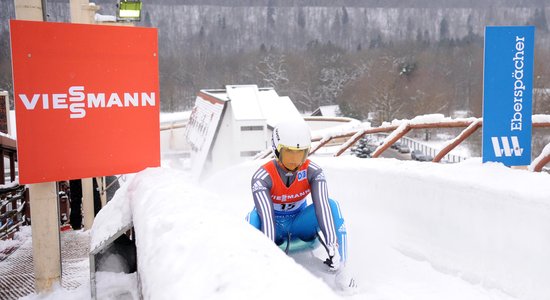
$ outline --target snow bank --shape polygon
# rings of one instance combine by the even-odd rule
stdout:
[[[139,272],[144,299],[176,299],[182,296],[192,299],[284,299],[289,297],[299,299],[310,299],[314,298],[333,299],[338,297],[319,279],[314,277],[288,257],[261,233],[245,222],[244,215],[236,216],[227,212],[232,205],[208,191],[192,187],[187,183],[184,175],[174,170],[164,169],[148,169],[136,175],[126,188],[125,197],[131,205],[136,236]]]
[[[312,159],[325,169],[331,197],[339,201],[348,228],[350,267],[358,276],[360,286],[367,289],[352,299],[489,299],[507,300],[512,298],[529,300],[550,299],[550,262],[547,258],[550,251],[550,187],[548,174],[511,169],[496,163],[482,164],[479,159],[471,159],[458,164],[440,164],[389,159],[360,159],[352,156],[336,157],[317,157]],[[174,170],[150,169],[139,174],[114,198],[124,198],[129,204],[136,229],[140,277],[145,299],[177,298],[183,295],[193,299],[215,298],[226,299],[336,298],[329,288],[294,262],[256,230],[244,222],[243,218],[253,206],[250,189],[250,177],[265,160],[244,163],[224,170],[205,180],[202,189],[190,185],[184,175]],[[117,214],[116,202],[104,208],[106,214]],[[288,284],[281,288],[281,280]]]
[[[31,235],[31,227],[29,226],[21,226],[19,230],[14,235],[13,239],[0,240],[0,261],[4,260],[7,256],[7,253],[12,249],[17,248],[23,244]]]
[[[550,123],[550,115],[544,114],[536,114],[532,115],[532,123]]]
[[[351,156],[335,157],[314,157],[313,160],[325,170],[331,197],[339,201],[348,231],[351,268],[355,269],[362,286],[375,284],[375,296],[385,299],[443,299],[433,294],[446,287],[411,286],[410,278],[403,279],[403,271],[415,274],[417,270],[413,270],[391,262],[400,259],[394,255],[387,261],[388,250],[371,250],[387,242],[394,250],[411,259],[428,265],[449,278],[456,277],[493,295],[473,297],[462,287],[442,295],[446,299],[550,299],[550,262],[547,258],[550,251],[550,197],[549,174],[510,169],[498,163],[482,164],[479,159],[471,159],[458,164],[441,164],[390,159],[361,159]],[[245,199],[243,204],[234,200],[240,211],[252,208],[249,177],[263,160],[240,165],[216,175],[204,184],[230,199]],[[390,285],[390,290],[380,291],[381,287]],[[232,177],[231,182],[220,179]],[[441,280],[434,277],[432,284]],[[427,289],[424,294],[418,289]]]
[[[379,227],[394,245],[395,249],[414,259],[427,262],[442,272],[459,277],[475,285],[480,285],[488,289],[496,289],[520,299],[548,299],[550,295],[550,262],[547,258],[550,251],[550,241],[548,234],[550,227],[550,178],[548,174],[509,169],[500,164],[483,164],[478,160],[468,160],[462,163],[450,165],[381,159],[362,160],[352,157],[344,157],[336,163],[329,158],[319,158],[315,161],[324,167],[330,186],[338,187],[331,196],[341,200],[343,209],[348,205],[354,208],[346,216],[352,228],[356,219],[381,216],[384,224]],[[352,245],[354,234],[367,232],[370,228],[353,228],[350,239]]]
[[[550,248],[550,239],[546,238],[550,223],[548,175],[510,169],[498,164],[483,164],[478,160],[471,160],[458,164],[440,164],[390,159],[360,159],[352,156],[334,157],[313,156],[313,160],[325,169],[330,196],[338,201],[348,229],[349,255],[348,267],[356,276],[362,291],[352,299],[422,299],[426,300],[549,299],[550,291],[545,285],[550,279],[550,265],[546,258]],[[243,215],[253,207],[250,189],[250,175],[267,160],[249,162],[221,171],[203,183],[233,205],[226,213]]]
[[[122,185],[111,200],[107,204],[96,216],[91,230],[90,249],[93,250],[102,245],[105,241],[116,233],[121,229],[132,223],[132,216],[130,208],[130,204],[128,200],[127,189],[126,185]]]
[[[137,284],[137,277],[135,273],[131,274],[104,272],[96,272],[97,288],[97,299],[104,300],[139,299]],[[24,297],[20,298],[20,300],[76,300],[91,299],[89,277],[87,280],[83,281],[81,286],[75,289],[65,289],[58,284],[54,284],[51,293],[41,294],[32,293]]]

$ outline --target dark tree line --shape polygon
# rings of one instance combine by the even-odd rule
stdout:
[[[171,102],[163,102],[163,110],[188,109],[193,105],[195,92],[202,88],[222,88],[227,84],[254,84],[272,87],[281,95],[289,96],[302,111],[312,111],[322,105],[338,104],[343,115],[364,119],[374,116],[378,122],[430,113],[441,113],[451,116],[456,110],[471,116],[481,116],[483,73],[483,40],[478,36],[469,36],[460,40],[445,40],[432,44],[422,41],[383,44],[351,51],[342,49],[331,43],[310,42],[304,51],[284,51],[263,46],[254,51],[223,56],[209,54],[206,43],[197,42],[189,57],[161,57],[161,79],[162,93],[181,93]],[[550,71],[546,58],[550,54],[548,49],[537,48],[534,87],[540,89],[547,87]],[[544,113],[550,110],[547,93],[540,90],[535,95],[534,113]]]
[[[339,104],[342,114],[362,119],[375,118],[377,122],[435,112],[449,115],[458,110],[477,116],[481,115],[481,103],[483,27],[479,18],[499,13],[498,7],[530,7],[517,11],[524,14],[517,22],[536,25],[538,41],[549,41],[548,24],[545,12],[548,4],[541,0],[504,0],[494,1],[448,0],[435,2],[426,0],[397,1],[377,0],[312,0],[308,1],[286,0],[151,0],[144,2],[144,15],[140,26],[154,26],[159,28],[159,61],[162,111],[174,111],[190,109],[199,90],[206,88],[221,88],[228,84],[254,84],[274,87],[279,94],[289,96],[302,111],[313,111],[320,105]],[[0,34],[0,88],[12,90],[8,32],[6,24],[2,23]],[[547,43],[536,48],[537,62],[535,88],[548,86],[548,70],[543,66],[547,58]],[[48,0],[52,20],[66,22],[68,18],[67,0]],[[433,11],[443,15],[429,24],[424,23],[415,16],[432,10],[410,10],[409,8],[470,8],[454,10],[438,9]],[[394,14],[369,8],[402,8],[393,24],[370,26],[378,23],[374,18],[393,18]],[[1,1],[0,10],[1,21],[6,23],[13,8],[6,5],[9,1]],[[114,13],[114,6],[112,0],[96,0],[102,7],[102,13]],[[547,110],[547,102],[535,99],[535,113]],[[324,23],[331,24],[321,31],[315,26]],[[539,92],[535,97],[544,98],[545,92]],[[251,17],[246,20],[238,18],[244,15]],[[467,28],[459,33],[456,27]],[[494,18],[493,23],[504,22]],[[503,14],[515,13],[513,9]]]

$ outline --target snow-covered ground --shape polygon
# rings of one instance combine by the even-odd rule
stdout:
[[[22,226],[20,230],[14,234],[14,235],[13,239],[4,240],[0,240],[0,261],[4,260],[7,256],[6,253],[11,253],[11,250],[16,249],[22,245],[26,239],[30,238],[31,236],[31,230],[30,226]]]
[[[498,164],[482,164],[476,159],[451,165],[380,159],[363,160],[352,157],[332,158],[323,157],[315,159],[325,169],[332,197],[340,202],[348,229],[350,249],[350,267],[364,289],[358,299],[483,299],[550,299],[550,291],[546,284],[550,278],[550,261],[546,259],[550,244],[547,233],[550,228],[550,190],[548,174],[539,174],[510,169]],[[216,192],[233,191],[227,197],[237,203],[249,198],[247,174],[251,174],[256,165],[240,166],[216,176],[207,186]],[[225,177],[233,179],[229,181],[219,179]]]
[[[145,299],[174,299],[183,297],[191,299],[384,299],[388,300],[419,299],[428,300],[461,299],[550,299],[550,201],[550,175],[507,168],[499,164],[483,164],[476,158],[457,164],[440,164],[390,159],[361,159],[350,156],[338,157],[314,157],[313,160],[324,168],[328,180],[331,197],[339,201],[348,227],[349,254],[348,271],[354,275],[360,287],[354,295],[333,290],[333,284],[319,279],[319,262],[307,252],[289,257],[244,221],[245,214],[253,207],[250,190],[250,177],[262,161],[251,161],[214,174],[198,185],[183,171],[165,168],[149,169],[138,174],[119,190],[116,196],[98,215],[92,231],[92,249],[129,218],[125,214],[132,214],[137,237],[139,274]],[[105,299],[136,295],[135,275],[100,274],[98,289]],[[31,295],[25,299],[82,299],[89,296],[89,284],[85,283],[78,290],[68,291],[58,288],[46,297]]]

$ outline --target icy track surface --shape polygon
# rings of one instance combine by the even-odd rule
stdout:
[[[324,168],[331,197],[339,201],[348,228],[349,256],[348,268],[360,285],[358,293],[351,295],[335,290],[330,278],[325,276],[319,264],[322,252],[302,253],[289,257],[243,220],[253,206],[250,189],[250,177],[263,161],[252,161],[212,175],[197,187],[186,173],[168,168],[148,169],[138,174],[119,190],[116,196],[98,215],[92,231],[92,249],[129,219],[120,215],[125,212],[132,215],[137,237],[139,272],[145,299],[297,299],[383,299],[392,300],[415,299],[429,300],[550,299],[550,196],[549,174],[510,169],[498,164],[483,164],[475,159],[451,165],[384,159],[333,158],[313,157],[314,161]],[[63,297],[50,299],[74,299],[64,290]]]
[[[457,164],[439,164],[387,159],[360,159],[353,157],[328,158],[312,157],[326,172],[331,197],[339,201],[346,221],[350,254],[349,267],[361,286],[360,295],[340,295],[352,299],[550,299],[550,260],[547,255],[550,251],[550,187],[548,174],[509,169],[499,164],[483,164],[476,158]],[[260,163],[251,162],[214,175],[203,186],[220,195],[227,201],[234,204],[235,213],[239,215],[251,209],[249,177]],[[314,272],[315,268],[305,266]]]

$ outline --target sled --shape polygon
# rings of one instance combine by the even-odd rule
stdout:
[[[302,252],[308,250],[313,250],[315,249],[321,244],[318,238],[316,238],[311,241],[304,241],[298,238],[292,238],[285,240],[280,246],[279,244],[279,248],[284,251],[288,254],[294,254],[300,252]]]

